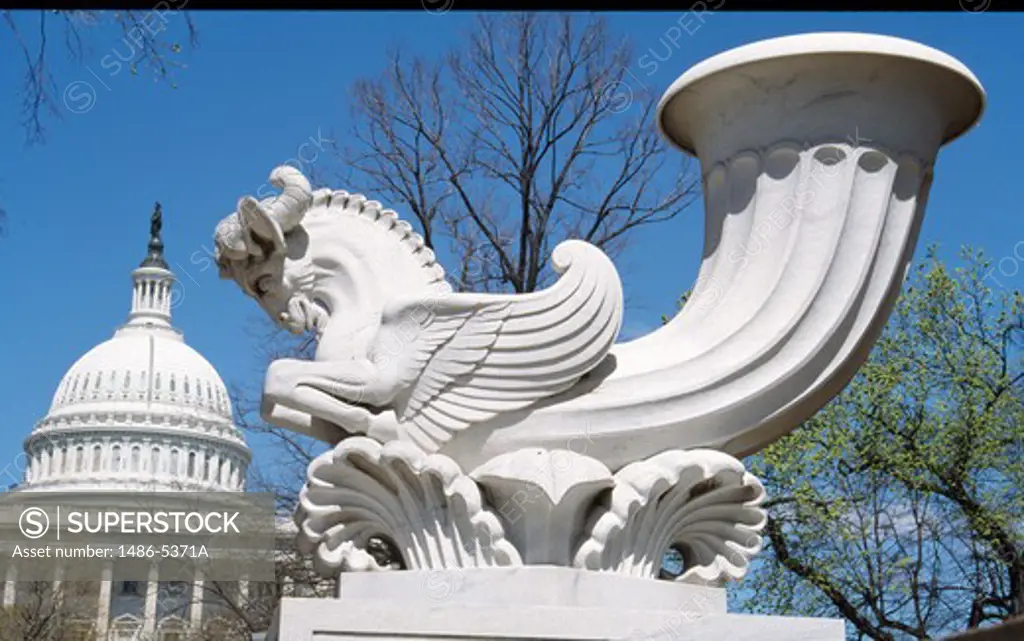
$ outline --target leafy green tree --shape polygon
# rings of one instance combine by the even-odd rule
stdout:
[[[765,554],[740,591],[746,610],[845,618],[850,638],[883,640],[930,639],[1024,614],[1024,349],[1024,302],[1020,292],[993,291],[986,280],[993,268],[982,252],[967,248],[962,251],[963,266],[951,270],[931,250],[912,272],[889,323],[865,366],[836,398],[800,428],[749,460],[750,470],[764,481],[770,495]]]

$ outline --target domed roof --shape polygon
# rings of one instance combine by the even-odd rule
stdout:
[[[151,220],[151,236],[146,257],[132,273],[132,302],[128,319],[109,339],[95,346],[73,364],[58,385],[48,412],[37,424],[23,445],[28,463],[22,490],[97,490],[242,491],[252,453],[232,418],[232,410],[226,387],[211,363],[185,343],[181,332],[171,325],[175,278],[164,259],[160,235],[161,213],[158,204]]]
[[[174,277],[163,256],[164,246],[161,237],[162,213],[158,202],[152,216],[148,254],[133,273],[132,304],[127,323],[116,331],[114,337],[96,346],[77,361],[63,377],[51,403],[49,419],[72,413],[79,414],[96,411],[134,411],[143,403],[148,413],[166,414],[169,409],[160,405],[184,406],[195,412],[212,413],[230,421],[232,414],[227,392],[221,379],[209,362],[184,342],[181,332],[171,325],[171,313],[175,300]]]
[[[118,330],[114,337],[96,346],[75,362],[63,377],[54,395],[49,413],[51,417],[70,411],[89,411],[89,406],[101,405],[103,410],[114,409],[115,405],[145,403],[184,406],[198,412],[211,412],[228,419],[232,417],[230,402],[225,385],[216,371],[206,359],[183,341],[180,333],[170,328],[143,325],[126,325]]]

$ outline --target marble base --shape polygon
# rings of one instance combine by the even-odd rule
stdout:
[[[844,641],[844,624],[838,620],[727,614],[724,589],[673,583],[565,568],[531,567],[342,574],[338,600],[285,598],[281,602],[267,641],[336,641],[372,638],[376,641],[426,639],[434,641],[551,639],[649,641]]]

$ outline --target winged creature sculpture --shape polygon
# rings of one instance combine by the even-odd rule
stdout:
[[[311,462],[297,515],[303,538],[329,567],[369,563],[341,546],[368,549],[368,537],[378,533],[393,542],[409,567],[429,568],[539,563],[657,576],[667,546],[684,550],[702,577],[739,576],[760,547],[764,490],[736,458],[757,451],[806,420],[847,383],[867,357],[896,300],[917,240],[939,148],[978,121],[985,97],[979,81],[958,60],[916,43],[865,34],[804,34],[734,49],[693,67],[669,88],[658,107],[658,126],[674,146],[700,158],[703,174],[705,229],[703,264],[688,302],[671,321],[638,340],[615,343],[623,315],[622,287],[614,266],[600,250],[576,239],[559,244],[550,258],[560,277],[550,288],[525,295],[453,293],[433,252],[405,221],[379,203],[345,191],[315,190],[295,168],[279,167],[270,176],[281,195],[261,200],[246,196],[216,230],[217,259],[223,276],[232,279],[282,327],[318,335],[314,360],[279,359],[268,367],[261,412],[268,421],[338,445]],[[503,509],[520,495],[533,497],[513,520]]]
[[[426,451],[435,451],[467,427],[525,407],[569,389],[606,357],[619,332],[623,310],[621,285],[613,264],[599,249],[579,241],[568,241],[556,247],[552,259],[562,276],[550,289],[526,295],[453,294],[434,255],[408,224],[378,203],[342,191],[312,191],[306,178],[292,167],[278,167],[270,180],[283,190],[280,196],[259,201],[248,196],[239,200],[238,211],[221,222],[215,235],[221,274],[234,279],[276,322],[294,332],[315,331],[319,339],[315,361],[281,359],[268,368],[262,411],[267,420],[335,443],[349,433],[366,433],[382,441],[410,440]]]
[[[834,395],[864,361],[891,308],[912,252],[931,169],[927,156],[899,155],[855,144],[828,141],[820,144],[781,143],[761,151],[743,151],[714,165],[705,178],[706,250],[693,296],[673,320],[645,337],[615,345],[623,314],[622,289],[615,267],[599,249],[576,239],[558,244],[551,259],[561,278],[550,288],[530,294],[492,295],[453,292],[435,256],[411,226],[381,204],[344,191],[316,190],[295,168],[279,167],[270,176],[282,194],[259,201],[247,196],[217,228],[216,243],[222,276],[231,278],[277,322],[294,332],[316,331],[318,344],[314,361],[278,360],[268,367],[262,407],[266,420],[335,443],[350,434],[365,434],[381,442],[407,441],[427,452],[440,452],[469,470],[501,454],[529,447],[581,449],[613,470],[672,448],[710,447],[738,457],[757,450],[798,425]],[[816,200],[800,203],[801,191],[811,179],[823,184]]]

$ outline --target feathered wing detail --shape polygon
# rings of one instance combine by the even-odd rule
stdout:
[[[557,247],[551,259],[562,276],[548,289],[525,295],[453,294],[391,305],[384,313],[378,346],[392,354],[399,348],[388,366],[407,389],[394,409],[406,436],[428,451],[438,450],[455,432],[507,412],[523,409],[540,400],[566,390],[601,362],[613,345],[621,325],[623,306],[621,283],[613,264],[598,248],[581,241],[565,241]]]

